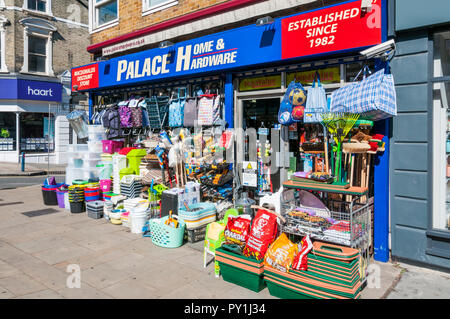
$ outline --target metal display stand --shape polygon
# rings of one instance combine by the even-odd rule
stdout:
[[[297,190],[301,189],[311,191],[316,194],[328,208],[329,217],[322,217],[319,211],[317,215],[312,217],[307,214],[292,214],[285,213],[286,222],[282,226],[282,232],[295,236],[304,236],[309,234],[310,238],[321,241],[349,247],[359,250],[361,255],[361,275],[362,281],[365,281],[372,239],[372,214],[374,205],[373,197],[363,201],[364,196],[367,198],[368,189],[355,187],[345,188],[337,188],[332,185],[325,184],[321,185],[307,185],[293,181],[283,182],[283,187]]]

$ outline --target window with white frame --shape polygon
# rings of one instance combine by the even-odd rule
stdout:
[[[5,17],[1,16],[0,17],[0,72],[8,72],[6,64],[6,32],[5,25],[8,21]]]
[[[178,0],[142,0],[142,10],[144,15],[148,14],[165,9],[178,4]]]
[[[24,0],[23,7],[24,9],[44,13],[51,15],[52,15],[51,6],[51,0]]]
[[[105,26],[109,26],[114,23],[118,21],[118,0],[90,0],[91,19],[91,29],[94,30]]]
[[[51,23],[46,20],[35,18],[26,18],[19,21],[24,27],[24,58],[21,72],[54,76],[53,67],[52,36],[56,29]]]

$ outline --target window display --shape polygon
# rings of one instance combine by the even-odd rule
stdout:
[[[20,115],[20,150],[27,152],[54,152],[54,138],[55,132],[54,117],[51,113],[50,122],[48,113],[24,113]]]
[[[16,151],[16,114],[12,113],[2,112],[0,115],[0,151]]]

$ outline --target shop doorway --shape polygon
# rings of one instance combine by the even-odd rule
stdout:
[[[254,199],[257,195],[257,187],[250,187],[244,186],[245,182],[243,179],[243,163],[248,161],[253,162],[258,162],[258,146],[261,148],[260,153],[263,163],[270,166],[270,183],[268,192],[276,192],[286,178],[285,162],[289,160],[289,147],[287,133],[287,128],[279,125],[278,120],[278,112],[282,96],[280,93],[273,95],[256,95],[239,99],[237,104],[238,108],[236,123],[236,128],[239,128],[237,134],[237,161],[239,170],[238,175],[243,189],[249,193]],[[270,155],[266,157],[266,145],[271,147],[271,151]]]

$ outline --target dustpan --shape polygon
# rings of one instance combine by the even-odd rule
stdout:
[[[314,209],[317,215],[322,217],[327,218],[331,216],[329,209],[325,206],[321,200],[313,194],[309,192],[302,190],[300,190],[298,195],[300,204],[301,207],[310,208]]]

